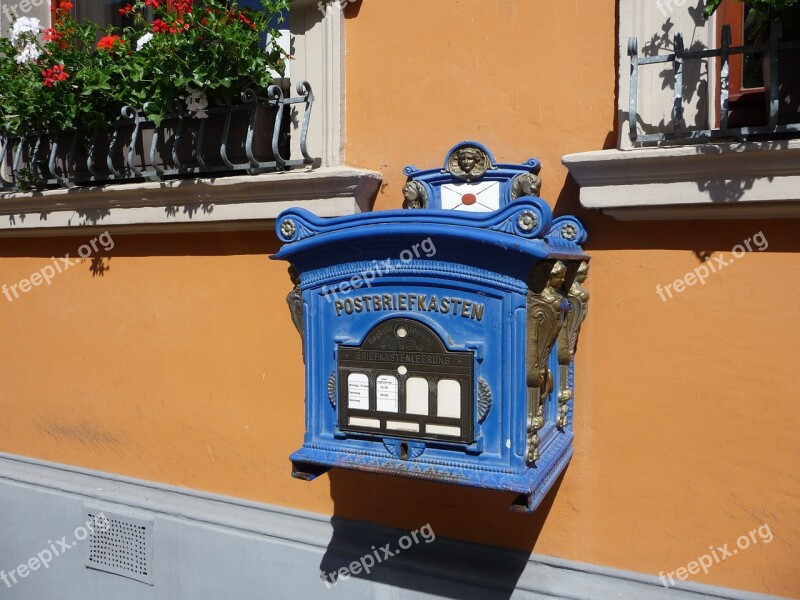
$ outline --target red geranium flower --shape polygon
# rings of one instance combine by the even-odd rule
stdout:
[[[192,13],[192,5],[194,0],[173,0],[172,4],[172,8],[176,10],[180,13]]]
[[[169,30],[170,34],[175,34],[179,33],[184,30],[188,30],[190,26],[181,19],[179,18],[169,25]]]
[[[43,85],[48,88],[52,87],[55,83],[66,80],[70,75],[64,69],[64,64],[57,64],[52,67],[42,70],[41,73],[43,77]]]
[[[256,30],[256,26],[254,24],[245,14],[241,13],[238,16],[239,21],[249,26],[254,30]]]
[[[148,7],[156,9],[160,7],[160,1],[158,0],[145,0],[145,5]]]
[[[66,11],[71,10],[74,6],[75,5],[71,2],[67,1],[62,1],[59,6],[59,9],[62,10]]]
[[[56,29],[52,27],[43,30],[43,40],[46,42],[56,42],[60,41],[63,36],[63,34]]]
[[[133,9],[132,5],[129,3],[124,6],[124,7],[119,9],[118,11],[120,15],[124,16],[130,13]]]
[[[110,36],[105,36],[100,39],[97,45],[97,50],[113,50],[117,44],[123,45],[125,43],[119,35],[108,35]]]
[[[153,31],[157,33],[166,32],[172,34],[176,34],[189,29],[190,25],[182,20],[182,19],[178,18],[173,21],[167,23],[161,19],[155,19],[151,25]]]

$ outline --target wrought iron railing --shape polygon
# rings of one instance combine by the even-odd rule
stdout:
[[[755,137],[800,134],[800,123],[779,123],[779,50],[800,48],[800,42],[780,42],[781,23],[775,20],[772,24],[770,39],[764,43],[740,46],[731,46],[731,26],[725,25],[722,30],[721,48],[698,50],[685,50],[682,33],[674,36],[674,51],[669,54],[654,56],[639,56],[638,41],[636,37],[629,38],[628,52],[631,62],[629,121],[629,134],[632,141],[638,144],[661,142],[701,143],[718,138],[731,138],[742,140]],[[768,95],[765,103],[766,125],[760,126],[728,127],[731,110],[729,96],[730,57],[736,55],[761,55],[766,53],[769,59],[769,81],[766,87]],[[693,129],[685,128],[683,122],[684,62],[701,59],[720,58],[719,128]],[[655,133],[640,133],[638,129],[639,66],[672,63],[674,74],[674,100],[671,114],[672,131]],[[785,64],[785,68],[798,68]]]
[[[251,89],[242,93],[240,101],[228,100],[206,109],[207,117],[199,119],[179,105],[157,126],[145,117],[144,110],[129,106],[123,108],[118,122],[112,129],[32,131],[17,137],[0,133],[0,189],[8,191],[89,185],[117,182],[157,180],[207,174],[259,173],[284,170],[313,164],[314,160],[308,153],[306,141],[314,96],[310,85],[304,81],[296,86],[298,97],[287,97],[279,86],[270,86],[266,98],[257,96]],[[290,113],[292,106],[304,104],[298,143],[301,157],[290,159],[288,125],[295,118]]]

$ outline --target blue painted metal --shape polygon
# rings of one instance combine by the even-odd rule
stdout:
[[[511,180],[519,174],[539,171],[539,161],[532,159],[521,165],[497,165],[491,157],[492,168],[483,175],[502,186],[501,209],[488,213],[439,209],[440,187],[462,183],[444,168],[423,171],[410,167],[405,171],[426,186],[429,196],[427,209],[385,211],[323,219],[299,207],[286,210],[277,218],[276,229],[283,246],[273,259],[289,261],[298,274],[302,306],[301,322],[306,370],[306,432],[302,448],[291,456],[294,477],[311,480],[328,469],[338,467],[507,491],[517,494],[512,509],[533,512],[572,456],[572,425],[559,430],[555,425],[560,385],[556,345],[549,364],[556,381],[545,405],[545,425],[540,432],[541,457],[532,464],[526,462],[528,389],[526,385],[526,352],[528,277],[540,262],[560,260],[571,266],[588,259],[580,245],[586,240],[586,230],[574,216],[554,220],[549,206],[539,197],[527,196],[512,201]],[[348,427],[341,414],[348,406],[348,382],[341,378],[342,357],[371,346],[386,362],[386,374],[398,379],[401,390],[405,384],[404,363],[412,356],[399,337],[398,355],[386,355],[394,342],[381,346],[387,323],[410,323],[409,328],[433,332],[448,352],[469,357],[473,387],[467,391],[467,440],[425,439],[425,417],[419,432],[385,430],[381,419],[380,431]],[[381,414],[381,418],[404,420],[402,397],[397,413]],[[415,364],[407,364],[410,376]]]
[[[442,168],[422,170],[410,165],[404,169],[405,175],[421,183],[428,193],[428,200],[427,209],[442,209],[441,193],[444,186],[450,184],[460,184],[459,180],[448,171],[448,159],[458,148],[466,146],[474,146],[484,151],[489,158],[491,164],[486,173],[481,179],[482,182],[496,181],[500,184],[501,206],[512,201],[511,192],[514,177],[523,174],[530,173],[539,174],[542,165],[537,158],[531,158],[522,164],[497,164],[493,154],[483,145],[474,141],[463,141],[452,147],[448,152]]]

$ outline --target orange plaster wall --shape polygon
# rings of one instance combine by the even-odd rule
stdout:
[[[691,580],[788,596],[800,595],[797,570],[800,518],[798,370],[794,366],[800,323],[794,309],[799,294],[796,221],[620,223],[579,208],[576,186],[560,163],[561,155],[614,144],[615,12],[612,0],[587,2],[367,0],[350,6],[347,24],[347,164],[382,171],[385,184],[375,203],[378,210],[400,206],[403,165],[437,165],[452,143],[470,137],[488,144],[500,161],[519,162],[533,155],[543,160],[543,193],[558,214],[579,213],[590,230],[592,304],[578,354],[576,456],[536,515],[509,514],[506,494],[337,470],[309,484],[291,479],[288,455],[303,442],[303,393],[301,349],[284,301],[290,287],[284,264],[266,260],[279,247],[273,234],[247,233],[115,236],[109,260],[84,262],[11,303],[0,295],[0,450],[167,483],[409,529],[430,523],[436,534],[650,573],[669,572],[767,522],[775,539],[755,545]],[[88,237],[0,240],[0,283],[15,283],[87,241]],[[699,252],[724,252],[761,230],[769,241],[768,251],[752,254],[665,303],[654,289],[678,278],[699,264]]]
[[[426,168],[441,163],[447,149],[461,139],[477,139],[491,148],[499,161],[520,162],[533,154],[542,160],[543,194],[558,214],[578,213],[589,227],[592,268],[588,285],[593,297],[578,354],[576,454],[556,493],[534,517],[505,513],[501,496],[440,489],[429,503],[432,486],[395,482],[361,502],[337,503],[337,512],[410,526],[430,520],[442,534],[654,574],[686,566],[715,546],[736,547],[736,539],[766,522],[775,537],[767,544],[762,540],[690,580],[788,596],[799,596],[800,494],[800,437],[794,433],[800,424],[800,377],[794,364],[800,321],[794,308],[799,290],[796,221],[619,222],[579,208],[577,187],[560,162],[563,154],[614,147],[616,2],[481,1],[419,2],[362,2],[351,9],[347,27],[348,164],[381,170],[385,182],[375,206],[380,209],[399,207],[406,163]],[[761,231],[770,243],[767,251],[752,253],[664,303],[655,291],[697,267],[709,251],[730,260],[732,247]],[[353,485],[370,481],[357,475],[340,475]],[[415,498],[424,498],[424,508],[413,509]],[[377,508],[384,501],[400,512]]]

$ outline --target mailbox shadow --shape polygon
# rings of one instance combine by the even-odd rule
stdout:
[[[331,495],[334,502],[333,535],[320,565],[320,575],[329,587],[344,587],[348,583],[337,575],[343,568],[345,576],[372,581],[415,592],[450,598],[506,599],[511,597],[528,563],[563,477],[559,478],[534,514],[509,512],[509,507],[515,498],[515,494],[334,468],[328,473]],[[368,574],[358,568],[359,573],[349,572],[353,563],[369,564],[369,556],[379,558]],[[386,548],[395,555],[387,555],[381,548]]]

